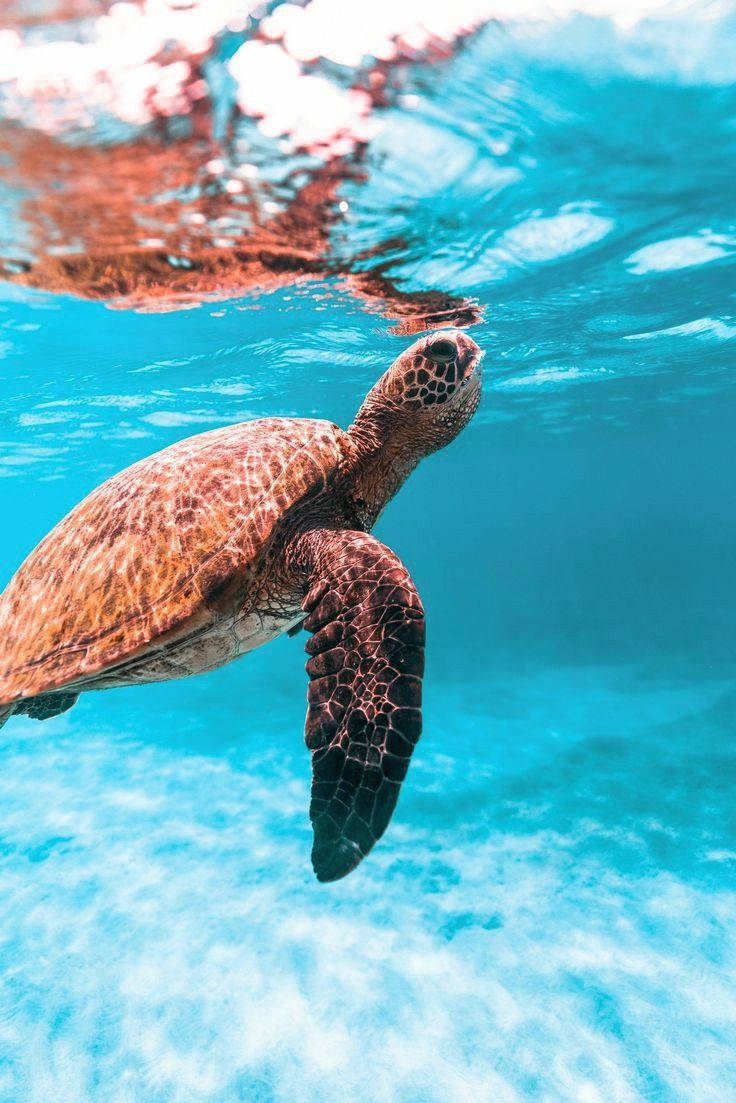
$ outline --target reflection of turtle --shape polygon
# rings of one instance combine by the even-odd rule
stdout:
[[[0,280],[85,297],[140,310],[167,310],[249,291],[291,286],[304,278],[335,279],[353,295],[396,322],[394,332],[413,334],[436,326],[470,325],[482,316],[476,302],[437,290],[407,291],[393,283],[386,270],[399,253],[406,257],[409,243],[395,236],[376,243],[352,257],[335,257],[333,227],[340,217],[341,189],[346,179],[362,179],[352,160],[344,158],[313,166],[282,209],[263,220],[263,203],[271,194],[266,183],[237,181],[246,191],[233,194],[224,189],[224,178],[213,177],[202,187],[202,174],[215,153],[209,137],[213,125],[205,101],[199,101],[192,117],[196,133],[175,141],[153,140],[150,134],[122,144],[70,143],[0,120],[0,181],[22,196],[14,236],[3,241]],[[230,225],[224,240],[214,230],[224,219]],[[149,242],[141,242],[141,223],[149,227]],[[33,240],[32,259],[26,256],[27,240]]]
[[[319,880],[335,880],[353,869],[386,828],[419,731],[424,638],[423,609],[407,571],[395,555],[368,533],[380,512],[421,458],[451,441],[474,414],[480,395],[480,353],[474,341],[460,331],[444,331],[419,340],[399,358],[369,393],[347,433],[327,421],[275,418],[247,422],[195,436],[133,465],[92,492],[33,551],[0,597],[0,722],[14,711],[44,719],[72,707],[80,691],[181,677],[216,667],[301,624],[309,631],[307,745],[313,753],[312,819],[314,830],[313,864]]]

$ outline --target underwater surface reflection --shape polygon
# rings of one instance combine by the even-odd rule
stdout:
[[[736,1089],[734,726],[736,720],[733,459],[736,222],[733,213],[735,16],[727,5],[707,5],[626,25],[615,14],[459,27],[377,63],[323,55],[295,70],[370,97],[329,136],[260,127],[227,64],[259,31],[259,19],[205,37],[185,79],[148,119],[122,120],[104,104],[84,131],[61,93],[47,126],[32,95],[0,89],[15,112],[0,126],[0,504],[4,518],[0,583],[67,509],[108,475],[190,433],[265,414],[328,417],[346,426],[366,391],[418,330],[448,321],[466,325],[486,352],[484,398],[476,419],[448,450],[424,461],[375,530],[408,564],[428,612],[425,728],[388,833],[356,873],[332,887],[317,886],[309,869],[308,756],[301,742],[305,702],[302,639],[285,639],[202,678],[83,697],[73,712],[41,724],[17,717],[2,730],[0,785],[0,1103],[311,1101],[730,1102]],[[16,6],[8,26],[25,46],[57,35]],[[100,5],[88,3],[82,38],[94,43]]]

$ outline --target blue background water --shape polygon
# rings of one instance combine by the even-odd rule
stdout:
[[[486,350],[486,391],[477,419],[448,450],[424,462],[376,529],[411,568],[429,617],[425,728],[392,827],[368,860],[344,882],[319,887],[309,870],[308,756],[301,743],[305,693],[302,639],[284,640],[202,679],[84,697],[72,712],[42,725],[16,718],[0,735],[0,1102],[183,1101],[581,1101],[731,1101],[736,1093],[734,722],[736,718],[733,466],[735,92],[722,84],[715,50],[696,65],[622,44],[607,23],[585,22],[518,39],[491,28],[448,65],[416,77],[417,107],[395,108],[368,156],[368,183],[344,185],[350,213],[334,232],[338,254],[404,233],[392,272],[409,290],[432,286],[479,297],[488,313],[472,335]],[[152,316],[6,287],[0,293],[2,581],[56,520],[106,475],[192,432],[262,414],[330,417],[346,425],[364,393],[407,341],[333,282]]]

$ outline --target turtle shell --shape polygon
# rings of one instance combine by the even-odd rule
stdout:
[[[238,424],[191,437],[132,465],[94,490],[47,535],[19,568],[0,598],[0,705],[82,681],[147,649],[212,622],[220,605],[247,598],[248,581],[285,513],[304,498],[325,491],[345,454],[344,433],[328,421],[273,418]]]

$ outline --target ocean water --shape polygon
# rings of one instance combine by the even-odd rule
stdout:
[[[734,461],[736,312],[734,187],[736,18],[725,6],[706,5],[625,29],[608,17],[572,16],[539,25],[487,25],[434,62],[410,64],[357,163],[340,169],[322,272],[202,299],[196,308],[153,312],[96,301],[89,287],[0,285],[0,582],[81,496],[122,467],[189,434],[260,415],[326,416],[346,426],[366,391],[411,339],[397,317],[430,290],[483,308],[470,332],[486,351],[484,398],[474,421],[448,449],[423,462],[375,529],[408,565],[424,601],[429,629],[423,732],[389,831],[357,871],[335,885],[318,885],[309,867],[309,756],[302,743],[306,685],[302,637],[280,640],[222,670],[196,679],[85,696],[69,714],[41,723],[15,717],[0,732],[0,1103],[640,1103],[730,1103],[736,1096],[736,632]],[[1,240],[21,247],[16,192],[5,186]],[[391,282],[389,305],[364,291],[360,274]],[[285,168],[266,144],[260,164]]]

